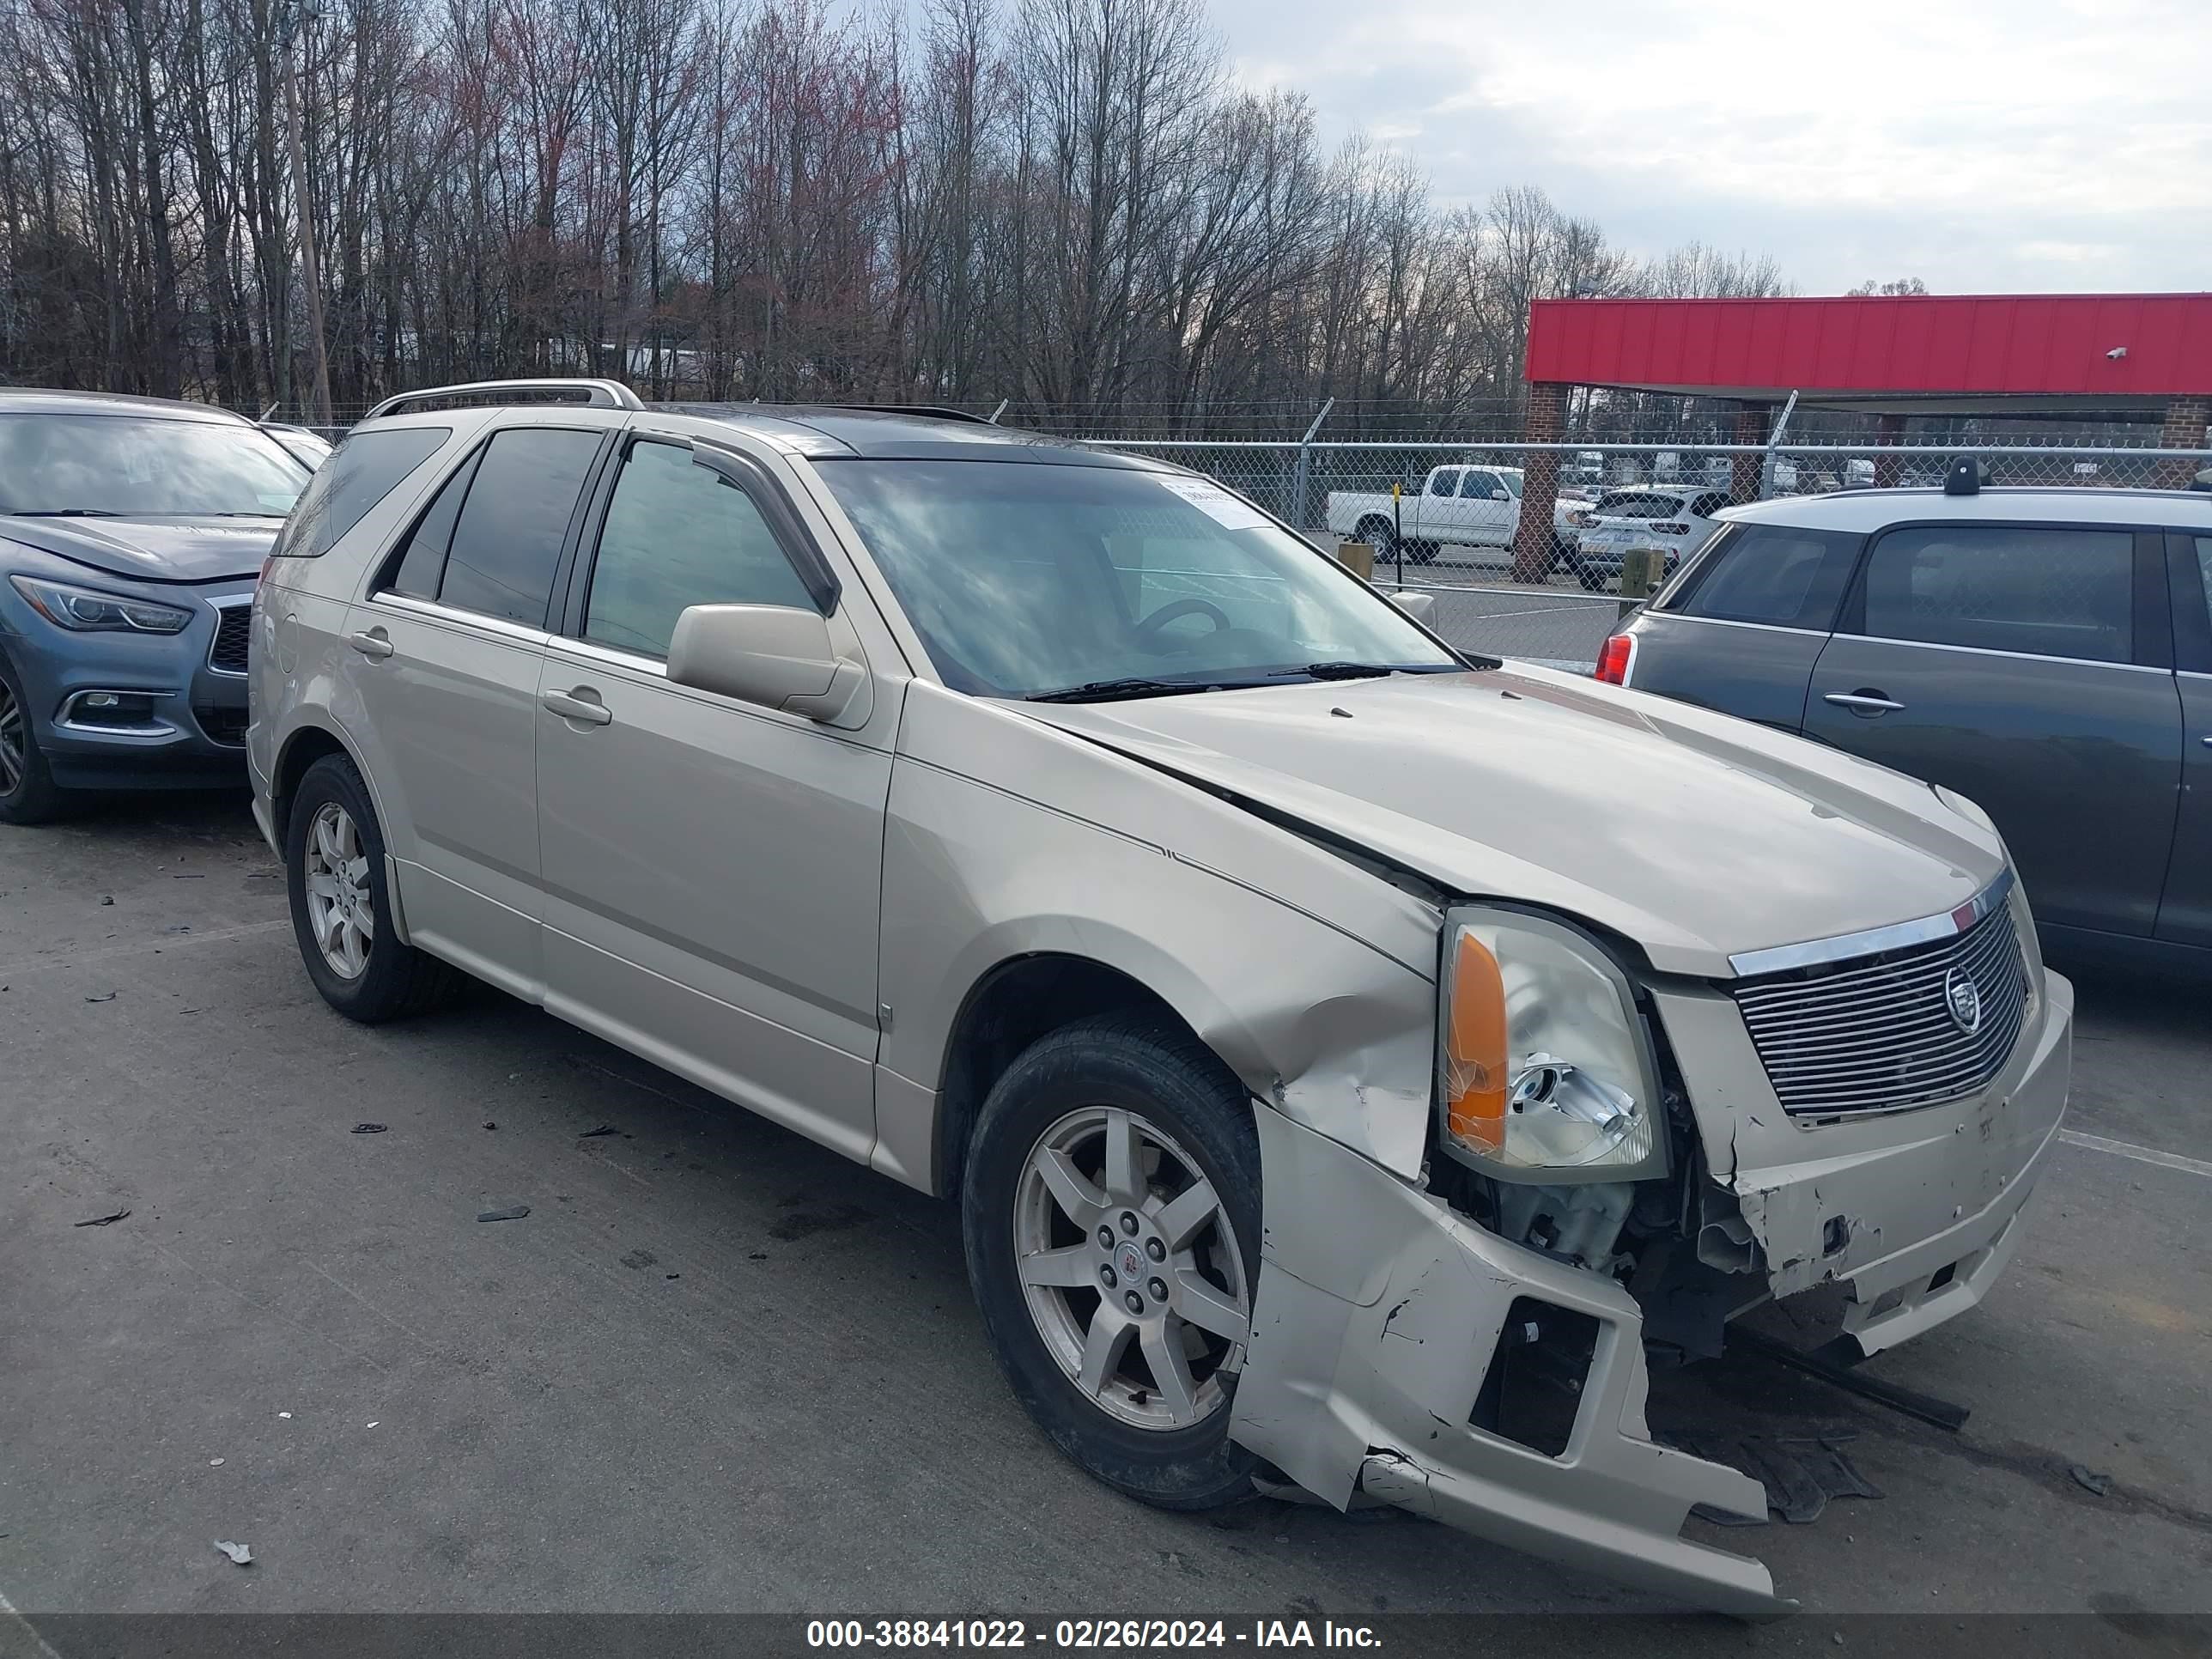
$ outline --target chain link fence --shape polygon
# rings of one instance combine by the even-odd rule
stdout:
[[[1879,488],[1938,488],[1959,458],[1978,460],[1992,485],[2078,489],[2178,489],[2212,467],[2212,451],[2095,446],[1796,444],[1761,445],[1547,445],[1480,441],[1451,442],[1089,439],[1191,468],[1235,489],[1330,550],[1345,538],[1375,547],[1377,581],[1434,593],[1437,630],[1466,648],[1587,669],[1621,612],[1619,588],[1627,552],[1656,548],[1670,569],[1693,555],[1718,528],[1717,514],[1745,501]],[[1538,513],[1550,483],[1549,526],[1522,537],[1524,506]]]

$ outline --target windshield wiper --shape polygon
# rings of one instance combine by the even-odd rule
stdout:
[[[25,517],[83,517],[115,518],[122,516],[119,513],[104,509],[84,507],[59,507],[61,508],[16,510],[10,513],[9,516]]]
[[[1045,702],[1085,702],[1204,692],[1245,683],[1203,680],[1169,680],[1135,677],[1097,681],[1025,696],[1024,701]]]
[[[1344,680],[1358,678],[1387,677],[1399,671],[1391,665],[1353,661],[1332,660],[1309,664],[1303,667],[1276,671],[1279,676],[1304,675],[1314,680]]]

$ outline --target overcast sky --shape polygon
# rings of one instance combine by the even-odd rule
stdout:
[[[1211,0],[1241,81],[1304,90],[1334,139],[1357,125],[1417,159],[1446,201],[1480,200],[1498,185],[1532,181],[1642,255],[1695,238],[1731,252],[1772,252],[1799,293],[1837,293],[1861,281],[1918,276],[1936,292],[2212,289],[2212,0]]]

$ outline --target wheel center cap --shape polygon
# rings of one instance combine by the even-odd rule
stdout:
[[[1115,1263],[1117,1273],[1124,1282],[1133,1285],[1141,1283],[1145,1272],[1144,1255],[1133,1241],[1124,1241],[1115,1252]]]

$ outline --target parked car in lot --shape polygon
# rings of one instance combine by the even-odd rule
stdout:
[[[1698,485],[1654,485],[1607,491],[1587,507],[1569,510],[1565,520],[1575,539],[1565,561],[1583,587],[1594,592],[1620,579],[1626,554],[1634,548],[1656,548],[1666,556],[1665,570],[1670,574],[1705,544],[1718,527],[1717,514],[1730,503],[1727,491]]]
[[[1446,545],[1471,550],[1473,563],[1509,565],[1519,525],[1524,474],[1521,468],[1452,464],[1431,469],[1419,488],[1395,501],[1388,492],[1331,491],[1327,499],[1327,526],[1333,534],[1365,543],[1375,549],[1378,567],[1398,557],[1401,540],[1405,559],[1416,563],[1433,563]],[[1563,488],[1553,507],[1553,549],[1555,563],[1565,557],[1571,544],[1570,514],[1581,493]]]
[[[1605,647],[1601,677],[1767,724],[1960,792],[1986,808],[2011,848],[2047,944],[2149,958],[2212,950],[2212,495],[2143,489],[1973,488],[1966,473],[1954,492],[1891,489],[1764,503],[1735,510],[1711,548]]]
[[[335,447],[329,440],[312,428],[298,425],[263,422],[260,428],[287,449],[293,456],[311,471],[319,467]]]
[[[0,389],[0,823],[38,823],[64,811],[80,791],[198,785],[243,780],[247,608],[256,574],[309,470],[245,419],[206,406],[103,394]]]
[[[642,407],[623,387],[588,382],[589,405],[379,410],[353,431],[309,488],[258,587],[252,648],[255,816],[283,860],[305,972],[331,1007],[367,1022],[427,1008],[465,970],[961,1209],[969,1276],[1008,1383],[1054,1445],[1123,1492],[1176,1509],[1231,1502],[1264,1469],[1344,1507],[1360,1492],[1491,1537],[1739,1613],[1779,1610],[1763,1566],[1679,1534],[1692,1504],[1764,1516],[1756,1480],[1655,1442],[1644,1418],[1647,1355],[1717,1354],[1729,1318],[1770,1298],[1840,1286],[1844,1330],[1872,1352],[1973,1307],[1999,1273],[2064,1109],[2072,993],[2043,969],[2001,838],[1967,800],[1751,723],[1548,670],[1460,657],[1381,594],[1237,495],[1161,462],[960,421],[827,409]]]

